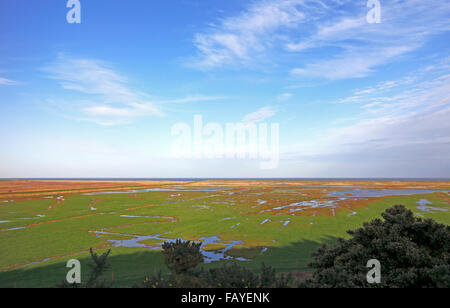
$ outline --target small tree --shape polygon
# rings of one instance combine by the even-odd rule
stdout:
[[[193,269],[199,264],[203,262],[203,256],[200,250],[201,243],[193,243],[189,241],[176,240],[176,242],[167,242],[162,245],[165,262],[166,266],[175,274],[185,274],[189,271]]]
[[[112,286],[112,282],[107,284],[106,280],[100,281],[99,282],[99,278],[103,275],[106,270],[110,268],[109,264],[107,263],[107,259],[111,251],[111,248],[106,252],[100,256],[95,253],[92,248],[89,249],[90,253],[93,263],[89,264],[91,271],[89,278],[85,284],[70,284],[65,280],[60,284],[55,287],[60,288],[109,288]]]
[[[112,283],[107,283],[104,279],[103,281],[99,281],[100,276],[107,270],[111,267],[107,262],[107,259],[111,251],[111,248],[106,252],[100,256],[95,253],[91,247],[90,249],[90,253],[93,263],[88,265],[91,267],[91,274],[86,284],[86,288],[108,288],[112,286]]]
[[[347,240],[339,239],[337,245],[330,248],[325,245],[313,253],[314,261],[309,265],[316,269],[312,279],[307,281],[301,286],[314,287],[395,287],[404,288],[427,287],[450,287],[450,227],[437,223],[429,218],[425,220],[414,217],[413,212],[401,205],[397,205],[381,214],[384,220],[376,219],[368,223],[364,223],[363,228],[347,232],[353,237]],[[378,259],[381,264],[381,284],[368,284],[366,277],[369,270],[366,265],[369,259]]]

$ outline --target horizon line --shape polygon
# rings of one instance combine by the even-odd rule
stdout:
[[[0,178],[0,180],[116,180],[114,181],[121,180],[147,180],[151,181],[162,180],[166,180],[187,181],[191,180],[195,181],[218,180],[395,180],[399,181],[414,180],[429,181],[427,180],[444,181],[450,181],[450,178],[434,177],[266,177],[239,177],[235,178],[227,177],[197,177],[199,178],[191,177],[182,177],[178,178],[174,177],[157,177],[153,178],[141,177],[48,177],[12,177],[10,178]]]

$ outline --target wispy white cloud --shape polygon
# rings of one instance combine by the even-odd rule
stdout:
[[[129,79],[112,68],[108,63],[94,59],[72,58],[60,54],[57,61],[41,69],[51,78],[57,80],[63,89],[81,94],[84,99],[73,100],[67,103],[78,106],[71,106],[71,111],[76,119],[94,122],[103,125],[115,125],[132,123],[136,118],[147,116],[156,117],[164,116],[168,105],[224,99],[219,96],[194,95],[177,98],[160,98],[154,97],[145,92],[131,88]]]
[[[277,0],[271,1],[262,0],[251,2],[247,9],[237,15],[224,18],[209,29],[195,35],[194,44],[199,52],[192,64],[195,68],[206,69],[221,67],[264,67],[270,62],[289,64],[292,75],[304,78],[323,78],[332,80],[364,77],[370,75],[379,67],[423,46],[430,37],[450,30],[450,7],[446,0],[434,0],[382,1],[382,22],[378,24],[369,24],[365,18],[369,10],[366,6],[366,2],[357,2],[349,0],[335,0],[324,2],[316,0]],[[308,56],[293,58],[292,54],[302,54],[308,52]]]
[[[0,78],[0,85],[5,85],[7,86],[20,84],[16,81],[12,80],[1,77]]]
[[[443,74],[427,80],[429,76],[407,77],[397,80],[382,83],[370,88],[355,90],[355,95],[340,100],[337,102],[358,104],[361,111],[359,117],[353,119],[345,125],[333,126],[314,136],[314,142],[309,139],[285,152],[283,158],[307,162],[318,161],[336,166],[355,165],[362,163],[366,171],[371,167],[378,166],[380,174],[400,176],[397,171],[406,172],[405,166],[414,164],[416,174],[428,174],[441,175],[450,172],[450,96],[450,74]],[[376,171],[370,170],[371,174]]]
[[[351,95],[337,100],[336,103],[352,103],[369,104],[374,103],[381,100],[388,99],[388,95],[394,96],[391,91],[397,90],[401,87],[410,86],[415,87],[420,79],[417,73],[414,75],[410,75],[400,79],[396,80],[383,81],[375,85],[360,89],[355,89]]]
[[[287,43],[286,48],[293,52],[302,52],[312,49],[322,52],[324,56],[309,63],[304,64],[291,70],[292,74],[304,77],[317,77],[335,80],[339,79],[364,77],[374,72],[376,68],[393,60],[424,45],[430,37],[450,30],[450,21],[447,17],[450,13],[450,7],[446,1],[442,0],[421,1],[415,0],[399,1],[382,2],[382,22],[378,24],[368,24],[365,17],[366,10],[352,11],[353,16],[344,15],[330,16],[329,20],[317,24],[315,33],[294,43]]]
[[[381,82],[373,86],[354,90],[352,95],[337,100],[336,103],[347,103],[357,104],[363,110],[372,114],[387,114],[400,117],[413,112],[418,113],[431,109],[444,106],[450,103],[447,93],[449,93],[450,87],[450,74],[447,72],[442,72],[438,69],[434,71],[420,69],[400,79]],[[442,59],[439,63],[445,63]]]
[[[265,106],[256,111],[246,115],[243,119],[242,122],[247,124],[254,123],[262,122],[267,119],[273,117],[277,112],[274,108],[267,106]]]
[[[364,48],[348,49],[347,52],[334,58],[306,64],[301,68],[296,68],[291,70],[292,74],[297,76],[319,78],[325,78],[334,80],[338,79],[357,78],[365,77],[374,71],[376,66],[384,64],[394,57],[399,56],[409,51],[413,50],[417,47],[412,45],[410,46],[395,46],[379,48],[366,49]]]
[[[321,1],[299,0],[284,0],[272,1],[265,0],[261,1],[255,1],[250,4],[247,10],[238,15],[225,18],[220,20],[218,24],[213,26],[207,31],[195,35],[194,43],[199,53],[197,59],[190,64],[201,69],[225,66],[226,65],[251,65],[257,57],[264,58],[265,51],[273,47],[274,43],[281,39],[280,32],[294,29],[300,24],[305,22],[308,16],[300,10],[300,7],[307,8],[314,11],[323,9],[324,5]]]
[[[162,100],[163,103],[168,104],[180,104],[184,103],[201,102],[205,101],[222,100],[228,98],[224,96],[216,96],[196,95],[191,95],[189,96],[179,98],[167,99]]]
[[[289,99],[293,96],[291,93],[282,93],[284,94],[280,94],[277,98],[277,100],[281,102],[281,101],[285,101]]]

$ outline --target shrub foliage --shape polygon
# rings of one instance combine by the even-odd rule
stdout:
[[[349,240],[339,239],[338,244],[333,247],[323,246],[313,253],[314,261],[310,264],[315,270],[312,280],[306,281],[302,286],[313,287],[383,287],[406,288],[429,287],[450,287],[450,227],[437,223],[430,219],[423,219],[414,217],[413,212],[401,205],[397,205],[381,214],[384,220],[376,219],[368,223],[364,223],[363,227],[353,231],[347,231],[351,236]],[[369,270],[366,266],[369,259],[377,259],[381,264],[381,284],[368,284],[366,277]]]
[[[201,243],[195,243],[188,241],[183,241],[178,239],[176,242],[168,242],[164,243],[162,247],[166,266],[175,274],[184,274],[193,269],[198,265],[203,262],[203,256],[200,250]]]

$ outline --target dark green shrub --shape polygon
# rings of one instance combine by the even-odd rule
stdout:
[[[231,265],[225,265],[221,267],[207,270],[202,269],[193,271],[188,271],[190,273],[178,275],[173,273],[168,277],[163,277],[160,272],[157,276],[146,278],[143,282],[134,286],[140,288],[228,288],[284,288],[291,287],[292,283],[292,275],[277,275],[275,270],[271,267],[267,267],[263,264],[260,274],[256,274],[240,264],[235,263]]]
[[[197,265],[203,262],[203,256],[200,250],[201,243],[193,243],[189,241],[176,240],[176,242],[167,242],[162,245],[165,263],[168,268],[175,274],[185,274],[189,271],[194,269]]]
[[[290,273],[286,275],[283,274],[279,275],[276,274],[276,270],[272,267],[265,266],[263,262],[259,279],[260,277],[259,287],[264,288],[289,288],[293,279],[291,273]]]
[[[339,239],[338,244],[333,247],[323,246],[313,253],[314,261],[309,265],[316,269],[312,279],[300,285],[310,287],[389,287],[406,288],[429,287],[450,287],[450,227],[437,223],[429,218],[425,220],[414,217],[413,213],[400,204],[385,211],[382,215],[384,220],[376,219],[368,223],[364,223],[363,228],[347,232],[353,237],[347,240]],[[369,259],[378,259],[381,264],[381,284],[368,284],[366,277],[369,270],[366,265]]]
[[[226,265],[220,268],[216,268],[205,271],[203,275],[205,282],[209,287],[232,288],[254,288],[259,286],[260,282],[259,277],[246,268],[236,264]]]

